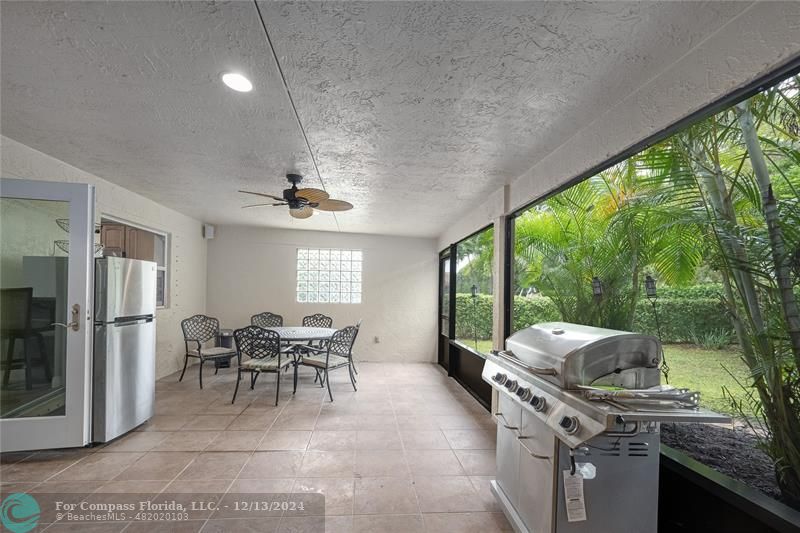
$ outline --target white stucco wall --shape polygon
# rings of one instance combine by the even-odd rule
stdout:
[[[599,118],[582,125],[575,134],[509,183],[507,211],[511,211],[532,201],[635,144],[737,89],[766,74],[800,54],[800,32],[796,23],[800,18],[800,2],[755,2],[731,21],[706,37],[678,59],[615,106],[607,109]],[[455,221],[438,238],[438,250],[489,223],[502,212],[502,189],[498,189],[482,203],[471,208]]]
[[[208,246],[208,313],[219,318],[223,327],[232,328],[248,325],[250,316],[266,310],[282,315],[286,325],[299,325],[303,316],[319,312],[333,317],[335,327],[353,324],[360,318],[363,322],[355,350],[358,360],[404,362],[432,362],[436,360],[436,325],[437,257],[434,239],[412,238],[355,234],[256,228],[241,226],[220,226]],[[363,254],[362,304],[296,303],[296,251],[298,247],[361,249]]]
[[[9,178],[86,183],[94,185],[96,189],[96,218],[98,222],[102,215],[108,215],[170,233],[169,307],[157,310],[157,378],[178,370],[182,366],[184,349],[180,320],[193,314],[206,312],[206,279],[207,247],[202,235],[200,222],[161,205],[155,202],[6,137],[0,135],[0,175]]]

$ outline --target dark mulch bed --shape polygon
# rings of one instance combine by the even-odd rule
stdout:
[[[776,482],[772,460],[757,446],[757,438],[743,427],[731,429],[711,425],[697,424],[662,424],[661,442],[685,453],[694,459],[726,475],[761,491],[774,499],[781,500],[780,492]]]

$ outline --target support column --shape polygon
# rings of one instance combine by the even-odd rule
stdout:
[[[504,350],[506,325],[505,298],[506,293],[505,288],[507,283],[513,283],[513,280],[506,280],[508,269],[505,268],[505,262],[507,245],[506,232],[507,214],[510,208],[509,186],[505,185],[503,189],[502,207],[498,216],[493,219],[494,229],[494,251],[492,268],[493,278],[493,350]],[[498,393],[493,389],[491,405],[492,415],[498,411]]]

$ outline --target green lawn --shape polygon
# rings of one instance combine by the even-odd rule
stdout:
[[[748,370],[735,346],[722,350],[711,350],[689,345],[668,344],[664,346],[665,356],[670,367],[669,382],[673,386],[695,390],[701,392],[701,405],[710,409],[726,413],[732,413],[730,402],[723,395],[722,388],[726,387],[738,399],[742,399],[747,395],[726,370],[730,371],[744,384],[748,383]],[[492,347],[491,340],[477,340],[477,350],[487,354]],[[459,339],[460,342],[472,348],[476,346],[474,339]]]
[[[746,393],[728,372],[729,370],[743,385],[748,383],[748,370],[735,346],[722,350],[710,350],[688,345],[664,345],[665,355],[670,368],[669,379],[671,385],[701,391],[701,405],[710,409],[728,413],[732,412],[730,401],[723,397],[722,388],[726,387],[734,397],[740,400],[746,398]]]
[[[480,340],[480,338],[477,342],[477,351],[484,353],[488,353],[492,348],[492,340]],[[473,339],[469,339],[464,338],[460,339],[457,339],[457,341],[473,349],[476,349],[476,341]]]

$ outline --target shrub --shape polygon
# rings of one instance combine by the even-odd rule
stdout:
[[[658,287],[657,292],[659,299],[701,299],[710,298],[720,300],[724,295],[724,289],[722,284],[718,283],[708,283],[682,287]],[[643,290],[640,294],[642,299],[646,298]]]
[[[656,303],[656,310],[661,327],[662,341],[669,343],[678,343],[693,342],[697,339],[706,337],[710,334],[715,334],[718,338],[724,335],[731,339],[734,334],[728,314],[721,300],[717,298],[659,298]],[[643,301],[637,306],[634,321],[634,331],[657,336],[658,330],[653,309],[649,302]]]
[[[477,330],[477,339],[492,339],[492,327],[493,295],[478,295],[474,300],[470,294],[456,294],[456,338],[474,338]],[[513,313],[514,321],[514,332],[534,323],[560,320],[560,315],[556,307],[549,298],[541,296],[527,297],[515,296]]]
[[[556,306],[549,297],[541,296],[525,297],[519,296],[514,296],[513,325],[512,331],[516,331],[530,325],[542,322],[557,321],[561,320],[561,316]]]
[[[720,329],[718,330],[707,330],[698,334],[694,329],[690,333],[690,338],[692,339],[692,343],[706,349],[713,350],[719,350],[731,344],[731,332]]]
[[[489,295],[479,295],[474,298],[469,294],[456,294],[456,337],[470,339],[476,337],[476,328],[477,330],[477,339],[492,339],[493,296]]]
[[[706,347],[723,345],[735,338],[725,307],[714,291],[722,289],[719,285],[710,284],[678,289],[660,290],[656,306],[660,322],[663,343],[681,343],[690,342]],[[492,326],[493,295],[479,295],[473,300],[470,294],[456,294],[456,337],[474,339],[477,330],[477,339],[492,339]],[[546,296],[523,297],[515,295],[514,300],[512,332],[533,324],[561,320],[560,314],[554,303]],[[652,305],[644,298],[637,306],[633,331],[654,335],[658,334]],[[688,297],[676,297],[680,295],[688,295]],[[701,297],[702,294],[713,295]]]

